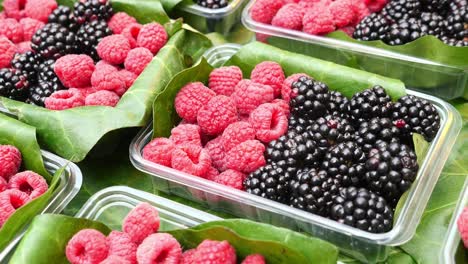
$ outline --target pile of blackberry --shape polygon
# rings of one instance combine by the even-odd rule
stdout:
[[[276,140],[270,142],[265,153],[267,164],[249,175],[243,183],[247,192],[307,211],[369,232],[380,233],[389,231],[392,227],[394,210],[401,196],[408,190],[415,179],[419,168],[412,140],[412,133],[420,133],[430,142],[434,139],[440,126],[440,118],[435,107],[426,100],[410,95],[404,96],[394,103],[383,87],[377,85],[355,94],[351,98],[347,98],[338,92],[329,90],[326,84],[308,77],[300,77],[292,86],[293,93],[297,96],[290,101],[291,114],[287,133]]]
[[[32,38],[31,43],[32,51],[20,54],[16,54],[11,63],[12,69],[2,69],[0,73],[0,95],[12,99],[29,103],[40,106],[44,106],[44,100],[57,90],[65,89],[54,72],[53,67],[56,60],[64,55],[76,53],[85,54],[97,60],[99,59],[95,49],[100,40],[104,37],[113,34],[106,23],[114,13],[109,0],[86,0],[75,3],[74,8],[59,6],[49,15],[47,24],[36,32]]]
[[[461,47],[468,46],[468,6],[466,0],[391,0],[380,12],[371,14],[361,20],[353,34],[354,39],[366,41],[380,40],[390,45],[402,45],[426,35],[434,35],[448,45]]]

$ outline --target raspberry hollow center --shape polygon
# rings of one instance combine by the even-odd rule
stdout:
[[[29,196],[34,189],[29,183],[25,182],[25,183],[20,184],[19,189],[21,191],[28,194]]]
[[[11,205],[12,205],[14,209],[18,209],[19,208],[23,205],[23,201],[20,198],[13,196],[10,199]]]
[[[169,254],[168,250],[163,250],[156,258],[154,263],[163,263],[165,261]]]

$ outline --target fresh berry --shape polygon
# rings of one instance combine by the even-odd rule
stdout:
[[[59,82],[52,82],[40,80],[37,84],[31,86],[29,93],[29,98],[30,102],[36,105],[41,106],[45,106],[45,100],[55,92],[61,90],[65,89],[61,83]],[[82,90],[84,89],[79,89]]]
[[[444,30],[445,18],[436,13],[425,12],[421,14],[421,31],[426,34],[438,36],[442,36],[441,35]]]
[[[281,91],[281,95],[282,99],[289,103],[292,97],[294,97],[296,96],[292,94],[292,84],[298,81],[300,77],[308,77],[308,75],[304,73],[296,73],[298,74],[294,74],[286,78],[283,83]]]
[[[292,115],[303,118],[311,120],[325,115],[327,111],[327,106],[330,99],[330,95],[328,91],[328,86],[325,84],[314,80],[308,77],[300,77],[298,81],[294,83],[292,91],[296,96],[290,101]]]
[[[20,152],[16,147],[9,145],[0,145],[0,177],[6,179],[4,180],[8,180],[9,178],[17,173],[21,165],[22,160],[22,156]]]
[[[217,183],[237,189],[242,190],[243,188],[243,183],[245,176],[243,173],[233,170],[229,169],[225,171],[214,177],[213,181]]]
[[[30,83],[35,83],[37,80],[37,76],[39,65],[41,61],[41,57],[33,52],[29,51],[28,52],[22,53],[17,53],[12,60],[11,63],[12,68],[21,71],[27,75],[27,78]]]
[[[25,41],[21,42],[17,44],[16,43],[17,52],[20,53],[24,53],[30,51],[32,51],[31,44],[31,42],[29,41]]]
[[[77,22],[80,24],[91,21],[100,19],[105,20],[109,19],[113,15],[113,11],[112,6],[110,1],[104,0],[82,0],[84,1],[79,1],[75,3],[74,8],[74,16]]]
[[[127,38],[132,48],[138,47],[137,46],[137,39],[140,31],[143,26],[141,24],[137,23],[133,23],[128,25],[123,29],[123,30],[121,34]]]
[[[305,129],[312,135],[321,151],[325,153],[329,148],[339,143],[353,140],[354,133],[354,129],[348,120],[339,117],[333,116],[328,115],[328,116],[318,118],[318,119],[312,122],[310,126]]]
[[[304,119],[300,117],[296,117],[293,115],[292,114],[289,118],[288,123],[288,131],[292,131],[301,134],[299,133],[303,133],[307,132],[314,121],[315,120]]]
[[[75,32],[78,28],[79,27],[74,18],[72,9],[70,7],[59,5],[48,17],[48,23],[54,23],[59,24],[70,29],[71,31]]]
[[[388,0],[364,0],[364,2],[367,7],[372,13],[381,11],[384,6],[388,3]]]
[[[236,86],[235,90],[231,97],[236,104],[239,113],[244,114],[249,114],[255,109],[262,104],[270,102],[274,99],[274,92],[271,86],[255,83],[249,80],[241,80]]]
[[[196,0],[196,3],[201,6],[207,8],[213,9],[217,9],[225,7],[228,5],[228,1],[226,0]]]
[[[265,147],[260,141],[254,140],[248,140],[241,143],[230,150],[226,155],[226,161],[227,168],[231,169],[245,173],[250,173],[256,170],[260,167],[265,165],[266,162],[263,153],[265,151]]]
[[[207,105],[210,100],[216,95],[214,91],[211,90],[205,86],[200,82],[196,82],[194,83],[190,83],[181,88],[176,97],[174,102],[176,111],[180,117],[189,122],[196,122],[198,113],[203,106]]]
[[[321,7],[319,8],[312,8],[307,10],[303,18],[303,31],[309,34],[318,35],[323,35],[331,32],[335,30],[335,25],[333,20],[333,16],[327,8]]]
[[[249,255],[240,263],[243,264],[266,264],[266,260],[265,259],[262,255],[258,254],[251,254],[253,255]]]
[[[356,132],[356,143],[367,153],[374,147],[377,141],[391,142],[395,142],[399,141],[399,129],[392,123],[391,119],[387,118],[373,118],[368,121],[361,122]]]
[[[11,61],[13,58],[15,54],[17,49],[15,45],[9,40],[6,37],[0,36],[0,68],[5,68],[10,66]]]
[[[335,116],[348,119],[349,117],[350,106],[349,105],[349,100],[339,92],[335,91],[331,91],[329,92],[330,96],[327,107],[327,110],[329,114]]]
[[[391,45],[401,45],[412,41],[417,39],[422,36],[423,36],[421,24],[419,20],[415,18],[411,18],[407,20],[402,20],[397,23],[391,25],[389,32],[387,35],[386,42]]]
[[[6,190],[7,190],[8,186],[8,182],[2,177],[0,177],[0,193]]]
[[[357,19],[357,14],[354,9],[353,6],[353,2],[350,0],[339,0],[332,2],[329,6],[329,10],[331,15],[332,15],[335,26],[339,28],[348,26],[349,25],[353,25]]]
[[[226,166],[225,151],[223,147],[222,140],[222,136],[218,136],[218,137],[208,142],[205,146],[205,148],[208,152],[211,158],[213,166],[220,171],[223,171],[227,169]]]
[[[19,20],[27,16],[24,9],[26,1],[22,0],[4,0],[2,5],[4,10],[4,15],[9,18],[13,18],[17,20]]]
[[[76,55],[66,55],[62,57],[57,60],[54,66],[54,70],[57,75],[64,86],[70,88],[83,88],[91,86],[91,77],[95,69],[94,62],[92,58],[86,55]]]
[[[377,85],[375,86],[355,94],[350,101],[350,113],[352,120],[357,121],[367,120],[373,117],[390,117],[392,108],[392,102],[390,96],[386,92],[383,87]]]
[[[197,118],[198,123],[201,128],[202,132],[209,135],[216,135],[222,133],[228,125],[237,121],[237,111],[236,106],[233,100],[226,96],[222,95],[218,95],[213,97],[209,102],[198,111]]]
[[[52,95],[45,99],[44,103],[46,108],[52,110],[63,110],[76,107],[83,106],[85,103],[85,98],[80,92],[76,90],[71,89],[69,90],[62,90],[54,92]]]
[[[261,105],[250,114],[249,121],[255,131],[257,139],[263,142],[267,143],[273,140],[276,140],[286,132],[288,127],[288,121],[287,117],[283,111],[280,107],[274,104],[267,103]]]
[[[109,255],[106,259],[98,263],[101,264],[132,264],[132,262],[130,262],[125,259],[124,258],[113,255]]]
[[[96,49],[98,54],[100,58],[112,64],[120,64],[124,62],[128,54],[131,49],[129,41],[124,36],[120,35],[112,35],[103,38],[99,43]]]
[[[141,48],[137,48],[130,50],[124,62],[125,68],[126,69],[132,72],[137,75],[139,75],[153,59],[153,55],[148,49],[139,47]]]
[[[87,54],[92,57],[96,62],[99,58],[96,48],[101,40],[105,37],[111,35],[113,33],[110,29],[105,21],[101,20],[94,20],[84,24],[80,26],[76,34],[77,43],[79,50]]]
[[[27,99],[29,88],[29,84],[26,73],[15,69],[4,68],[0,70],[0,95],[14,100],[23,101]]]
[[[41,29],[45,24],[44,23],[44,22],[34,19],[30,18],[24,18],[19,21],[22,27],[23,35],[22,40],[26,41],[30,41],[37,30]]]
[[[146,48],[151,51],[154,55],[157,54],[160,49],[164,46],[167,41],[168,36],[163,26],[155,22],[147,24],[143,25],[143,26],[139,32],[137,39],[137,46]]]
[[[251,10],[251,15],[252,19],[256,21],[261,23],[270,24],[272,20],[280,8],[283,6],[284,2],[283,0],[258,0],[260,1],[256,1]]]
[[[195,258],[194,260],[194,255],[196,251],[196,249],[190,249],[183,252],[181,262],[181,264],[195,264],[196,262]]]
[[[201,130],[199,126],[194,124],[179,124],[178,126],[174,127],[171,131],[171,135],[170,139],[177,145],[184,144],[192,144],[201,146],[202,145],[201,138]]]
[[[109,251],[108,256],[117,256],[128,262],[132,264],[137,264],[136,256],[137,248],[138,245],[132,241],[131,237],[126,233],[117,231],[113,231],[107,236],[109,247]]]
[[[15,43],[19,43],[19,42],[23,41],[23,29],[20,23],[14,19],[10,18],[0,20],[0,36],[4,36],[6,37],[11,41]]]
[[[122,32],[126,26],[133,23],[137,23],[136,19],[133,17],[124,12],[117,12],[112,16],[108,22],[109,28],[115,33],[113,34],[118,34],[122,33]]]
[[[231,124],[225,129],[221,137],[221,143],[224,150],[228,151],[237,145],[247,140],[255,139],[255,131],[252,125],[248,122],[243,121],[239,121]]]
[[[83,264],[88,263],[97,264],[104,260],[108,256],[108,252],[109,246],[107,239],[103,234],[96,230],[92,229],[83,229],[74,235],[68,243],[66,247],[66,256],[68,260],[72,264]]]
[[[116,68],[110,65],[100,64],[101,65],[96,65],[95,70],[91,77],[91,82],[92,86],[98,90],[110,90],[117,91],[121,89],[125,89],[126,87],[125,81],[120,77],[119,72]]]
[[[122,79],[124,81],[125,85],[126,88],[130,88],[138,77],[139,76],[129,71],[124,69],[125,70],[120,70],[119,73],[120,79]],[[120,90],[118,90],[116,91],[119,96],[123,95],[123,93],[119,93],[118,91]]]
[[[273,26],[296,30],[302,30],[302,21],[305,11],[299,4],[293,3],[289,3],[280,8],[279,10],[273,18],[271,22]]]
[[[175,148],[175,144],[169,139],[165,138],[155,138],[143,148],[143,158],[152,162],[163,165],[169,167],[171,166],[172,153]]]
[[[198,145],[190,144],[183,144],[179,145],[173,150],[171,164],[173,168],[179,170],[183,172],[197,176],[201,176],[205,175],[208,170],[211,166],[211,159],[209,155],[207,150]]]
[[[99,90],[94,93],[87,95],[85,99],[85,105],[90,106],[94,105],[95,106],[104,106],[115,107],[118,103],[120,99],[120,98],[115,92],[104,90]]]
[[[205,240],[199,244],[193,256],[197,264],[237,264],[237,258],[235,250],[227,241],[221,241]]]
[[[290,116],[290,110],[289,103],[284,100],[280,99],[274,99],[271,103],[279,107],[283,113],[284,113],[287,118]]]
[[[13,176],[9,179],[8,184],[9,189],[16,189],[23,192],[27,194],[31,200],[32,200],[40,196],[48,190],[48,185],[44,178],[36,173],[31,171],[24,171],[19,173],[18,173]]]
[[[160,225],[160,221],[158,211],[148,203],[139,203],[125,218],[122,227],[122,231],[128,234],[134,243],[139,244],[146,238],[150,235],[157,232]]]
[[[243,77],[242,72],[239,67],[235,66],[226,66],[215,69],[210,73],[209,78],[209,87],[218,95],[223,95],[230,96],[234,91],[237,84],[241,81]]]
[[[465,207],[462,212],[458,217],[457,222],[458,231],[463,242],[465,246],[465,248],[468,248],[468,207]]]
[[[7,190],[1,193],[0,194],[0,229],[3,225],[8,219],[16,210],[24,205],[30,201],[30,199],[28,195],[18,190]]]
[[[251,81],[262,84],[267,85],[273,88],[274,94],[275,98],[276,97],[280,96],[283,83],[285,80],[285,76],[281,66],[278,63],[270,61],[265,61],[258,64],[254,68],[251,73]]]
[[[76,37],[74,33],[70,31],[65,27],[61,26],[62,25],[51,23],[53,24],[47,24],[42,28],[37,31],[34,35],[31,40],[32,44],[31,45],[32,49],[46,59],[56,59],[64,55],[73,53],[76,49]]]
[[[417,16],[421,10],[421,5],[419,0],[395,0],[390,2],[382,9],[381,14],[387,19],[392,20],[396,22]]]
[[[137,260],[139,264],[147,264],[158,263],[165,264],[180,263],[182,256],[182,249],[180,245],[176,239],[172,235],[165,233],[156,233],[158,234],[153,234],[147,237],[137,249]]]
[[[29,0],[28,2],[27,0],[24,9],[27,17],[29,17],[46,23],[48,21],[48,17],[58,5],[56,1],[54,0]]]
[[[209,180],[214,181],[215,179],[220,173],[216,168],[212,166],[213,167],[210,167],[206,173],[202,177]]]

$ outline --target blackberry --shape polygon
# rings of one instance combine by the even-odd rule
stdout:
[[[297,133],[303,133],[309,130],[310,126],[311,125],[313,121],[304,119],[299,117],[291,116],[290,117],[288,121],[288,131],[294,131]]]
[[[83,24],[79,29],[77,33],[77,41],[81,51],[91,56],[95,61],[99,60],[99,57],[97,53],[96,48],[98,44],[101,39],[112,34],[111,30],[106,22],[102,20],[95,20],[88,23]]]
[[[347,119],[344,119],[339,117],[328,115],[328,116],[319,118],[309,126],[308,133],[312,134],[312,136],[317,144],[320,150],[325,153],[330,147],[342,142],[347,141],[353,141],[354,129]]]
[[[57,59],[62,56],[68,54],[72,53],[76,51],[75,34],[67,29],[67,28],[55,23],[46,24],[46,25],[37,31],[32,38],[32,42],[31,46],[34,51],[41,56],[46,59]]]
[[[468,37],[468,6],[465,6],[453,11],[450,15],[448,15],[444,22],[444,34],[450,38],[458,40],[466,40]]]
[[[370,151],[366,163],[366,169],[367,171],[364,178],[368,188],[376,193],[385,197],[387,201],[395,205],[403,193],[410,188],[416,177],[419,166],[418,166],[416,154],[410,147],[396,142],[390,143],[380,141],[375,148]]]
[[[74,4],[74,11],[73,13],[77,23],[80,24],[85,24],[83,23],[99,19],[108,21],[113,14],[113,10],[110,1],[106,0],[86,0],[84,1],[80,1]]]
[[[415,40],[426,34],[423,31],[421,26],[420,21],[414,18],[411,18],[407,20],[402,20],[397,23],[391,25],[390,30],[385,41],[387,43],[390,45],[402,45]]]
[[[463,40],[459,40],[451,38],[446,37],[442,37],[441,40],[446,44],[452,46],[460,47],[464,47],[468,46],[468,41]]]
[[[349,187],[340,189],[339,194],[333,198],[330,211],[330,218],[344,224],[372,233],[383,233],[391,230],[393,219],[393,213],[391,208],[387,204],[384,198],[364,188]]]
[[[340,92],[334,91],[330,91],[330,98],[328,103],[327,106],[328,113],[331,115],[336,116],[343,118],[349,118],[350,105],[349,107],[350,102],[347,97],[343,96]]]
[[[381,11],[381,15],[387,19],[392,21],[397,22],[401,20],[407,20],[408,18],[417,17],[420,13],[421,6],[419,0],[393,0],[386,5]]]
[[[29,89],[29,85],[27,77],[27,74],[19,70],[13,69],[4,68],[0,70],[0,96],[6,97],[15,100],[21,101],[25,101],[27,97]]]
[[[38,72],[38,78],[39,82],[43,81],[41,82],[47,83],[47,86],[51,87],[50,90],[55,90],[53,91],[64,89],[64,87],[61,82],[57,75],[56,75],[54,71],[54,67],[55,61],[53,60],[46,60],[39,65]]]
[[[60,83],[41,80],[37,83],[37,84],[31,87],[29,92],[29,96],[28,98],[30,103],[36,105],[41,106],[45,106],[44,103],[46,98],[56,91],[65,89]]]
[[[308,77],[303,76],[299,78],[299,80],[293,83],[293,92],[298,95],[291,100],[290,104],[292,111],[292,115],[306,119],[314,119],[325,115],[327,111],[327,106],[329,102],[330,96],[327,85],[318,81],[316,81]]]
[[[347,142],[340,143],[332,147],[326,154],[323,162],[322,163],[322,169],[327,171],[328,176],[336,178],[342,186],[355,186],[359,184],[365,173],[365,167],[366,155],[356,143],[349,141]]]
[[[228,1],[226,0],[196,0],[196,3],[201,6],[204,7],[212,9],[217,9],[225,7],[228,5]]]
[[[430,12],[435,12],[439,14],[446,15],[449,10],[450,3],[453,1],[449,0],[420,0],[421,4],[421,8],[423,11]]]
[[[371,88],[355,94],[350,101],[350,115],[352,120],[360,122],[360,121],[367,120],[373,117],[389,117],[391,113],[392,104],[390,96],[387,95],[384,89],[381,86],[377,85]]]
[[[395,103],[392,118],[394,121],[396,126],[405,133],[412,133],[414,132],[423,135],[428,142],[432,141],[436,135],[440,127],[440,117],[435,107],[431,103],[424,99],[411,95],[407,95],[402,97]]]
[[[439,37],[443,34],[444,26],[444,18],[438,14],[436,13],[425,12],[421,14],[421,31],[426,34],[431,35],[433,35]]]
[[[390,29],[390,22],[383,15],[376,13],[372,13],[359,22],[352,36],[356,39],[365,41],[380,40],[385,40],[386,36]]]
[[[37,54],[31,51],[27,51],[29,52],[21,53],[17,53],[11,62],[12,69],[13,68],[19,70],[25,73],[30,84],[35,83],[37,80],[37,73],[39,64],[41,61],[41,57]]]
[[[66,27],[70,30],[74,32],[78,29],[78,25],[75,20],[72,9],[69,7],[60,5],[49,15],[48,19],[48,23],[54,23],[62,25],[60,26]]]
[[[322,170],[310,169],[310,170],[297,173],[290,185],[291,189],[291,198],[290,205],[296,208],[323,216],[329,216],[329,210],[332,199],[338,193],[340,185],[337,179],[328,176],[326,171]]]
[[[399,141],[400,132],[398,128],[395,126],[390,118],[373,118],[368,121],[361,122],[359,127],[356,132],[356,143],[367,153],[373,148],[378,140],[381,140],[385,142],[395,142]]]

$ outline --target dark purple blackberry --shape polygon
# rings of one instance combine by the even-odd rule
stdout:
[[[410,188],[416,177],[418,169],[417,158],[413,150],[408,146],[396,142],[390,143],[380,141],[369,153],[365,166],[367,171],[364,178],[365,184],[368,189],[384,197],[391,204],[396,205],[396,204],[403,193]]]
[[[329,215],[330,205],[334,196],[337,195],[340,187],[340,183],[337,179],[328,176],[326,171],[322,170],[310,169],[310,170],[297,173],[290,183],[291,195],[290,205],[296,208],[326,217]]]
[[[61,83],[52,82],[40,80],[39,82],[31,87],[29,93],[29,98],[30,103],[36,105],[40,106],[44,106],[45,99],[50,96],[50,95],[56,91],[65,89],[66,88],[61,85]]]
[[[389,32],[391,23],[382,15],[378,13],[372,13],[359,22],[352,36],[356,39],[365,41],[380,40],[384,40],[388,32]]]
[[[95,20],[103,20],[107,21],[113,14],[113,10],[110,1],[106,0],[86,0],[75,3],[74,7],[74,11],[73,13],[77,23],[80,24],[84,24],[85,22],[89,22]]]
[[[425,12],[421,14],[421,21],[420,19],[421,27],[421,31],[426,34],[429,35],[433,35],[439,37],[443,34],[444,26],[444,17],[443,17],[436,13]]]
[[[384,88],[378,85],[371,88],[355,94],[350,101],[350,116],[353,121],[357,124],[361,121],[369,119],[373,117],[389,117],[391,114],[392,104],[390,96],[386,94]]]
[[[350,104],[350,103],[347,97],[343,96],[340,92],[334,91],[330,91],[330,98],[327,106],[327,110],[329,114],[330,115],[337,116],[343,118],[349,118]]]
[[[448,15],[444,22],[444,35],[450,38],[458,40],[467,40],[468,36],[468,6],[464,6],[459,8]]]
[[[47,24],[42,28],[37,31],[32,38],[32,42],[31,46],[34,51],[39,54],[45,59],[57,59],[62,56],[68,54],[72,53],[76,51],[76,43],[75,34],[59,24],[51,23],[52,24]]]
[[[196,0],[195,2],[200,6],[212,9],[217,9],[225,7],[228,5],[228,1],[226,0]]]
[[[354,129],[347,119],[344,119],[339,117],[328,115],[328,116],[319,118],[312,123],[309,127],[307,133],[311,134],[317,145],[324,154],[330,147],[342,142],[348,141],[352,141],[354,138]]]
[[[395,126],[390,118],[373,118],[368,121],[361,122],[359,127],[356,132],[356,143],[361,147],[364,152],[368,153],[375,145],[378,140],[386,142],[399,142],[400,133],[399,129]]]
[[[334,197],[331,205],[330,214],[330,218],[344,224],[372,233],[383,233],[391,230],[393,222],[393,212],[387,203],[384,198],[364,188],[349,187],[340,189],[339,194]]]
[[[292,90],[297,96],[291,100],[290,104],[291,108],[291,113],[293,116],[300,117],[306,119],[314,119],[326,115],[327,110],[327,106],[329,102],[330,96],[327,85],[318,81],[316,81],[308,77],[303,76],[299,78],[299,80],[293,83]]]
[[[49,15],[48,19],[48,23],[55,23],[65,27],[69,29],[70,31],[75,32],[79,27],[74,18],[72,9],[69,7],[60,5]]]
[[[22,101],[26,101],[29,90],[29,85],[26,73],[15,69],[4,68],[0,70],[0,96],[6,97],[15,100]]]
[[[26,74],[29,82],[31,84],[36,83],[37,79],[37,73],[39,65],[41,61],[41,57],[37,54],[31,51],[27,51],[29,52],[21,53],[17,53],[11,62],[12,69],[13,68],[19,70]]]
[[[366,155],[356,143],[349,141],[347,142],[340,143],[332,147],[326,154],[322,164],[322,169],[327,171],[328,176],[336,178],[340,182],[341,186],[355,186],[359,184],[365,173],[365,168],[364,164],[366,160]]]
[[[288,121],[288,131],[294,131],[297,133],[303,133],[309,130],[310,126],[311,125],[313,121],[304,119],[299,117],[291,116],[290,117]]]
[[[420,21],[414,18],[410,18],[407,20],[401,20],[397,23],[391,25],[390,30],[385,41],[387,43],[390,45],[402,45],[415,40],[421,37],[426,34],[422,31],[422,27]]]
[[[451,38],[445,36],[440,39],[444,42],[444,43],[451,46],[460,47],[464,47],[468,46],[468,41],[463,40],[459,40]]]
[[[392,115],[392,118],[396,126],[402,131],[408,133],[417,133],[423,135],[428,142],[432,141],[436,135],[440,127],[440,117],[435,107],[431,103],[424,99],[411,95],[407,95],[402,97],[395,103]]]
[[[418,17],[420,13],[421,7],[419,0],[394,0],[390,2],[382,9],[381,14],[384,17],[388,20],[391,20],[397,22],[401,20],[406,20],[410,18]]]
[[[76,35],[77,37],[77,42],[79,47],[82,52],[87,54],[91,56],[95,61],[99,60],[99,57],[97,53],[96,48],[98,44],[101,39],[112,34],[111,30],[106,22],[102,20],[95,20],[88,23],[83,24],[79,29]]]
[[[420,0],[421,4],[421,10],[427,12],[435,12],[439,14],[444,15],[448,13],[450,9],[449,7],[451,2],[453,2],[450,0]]]

